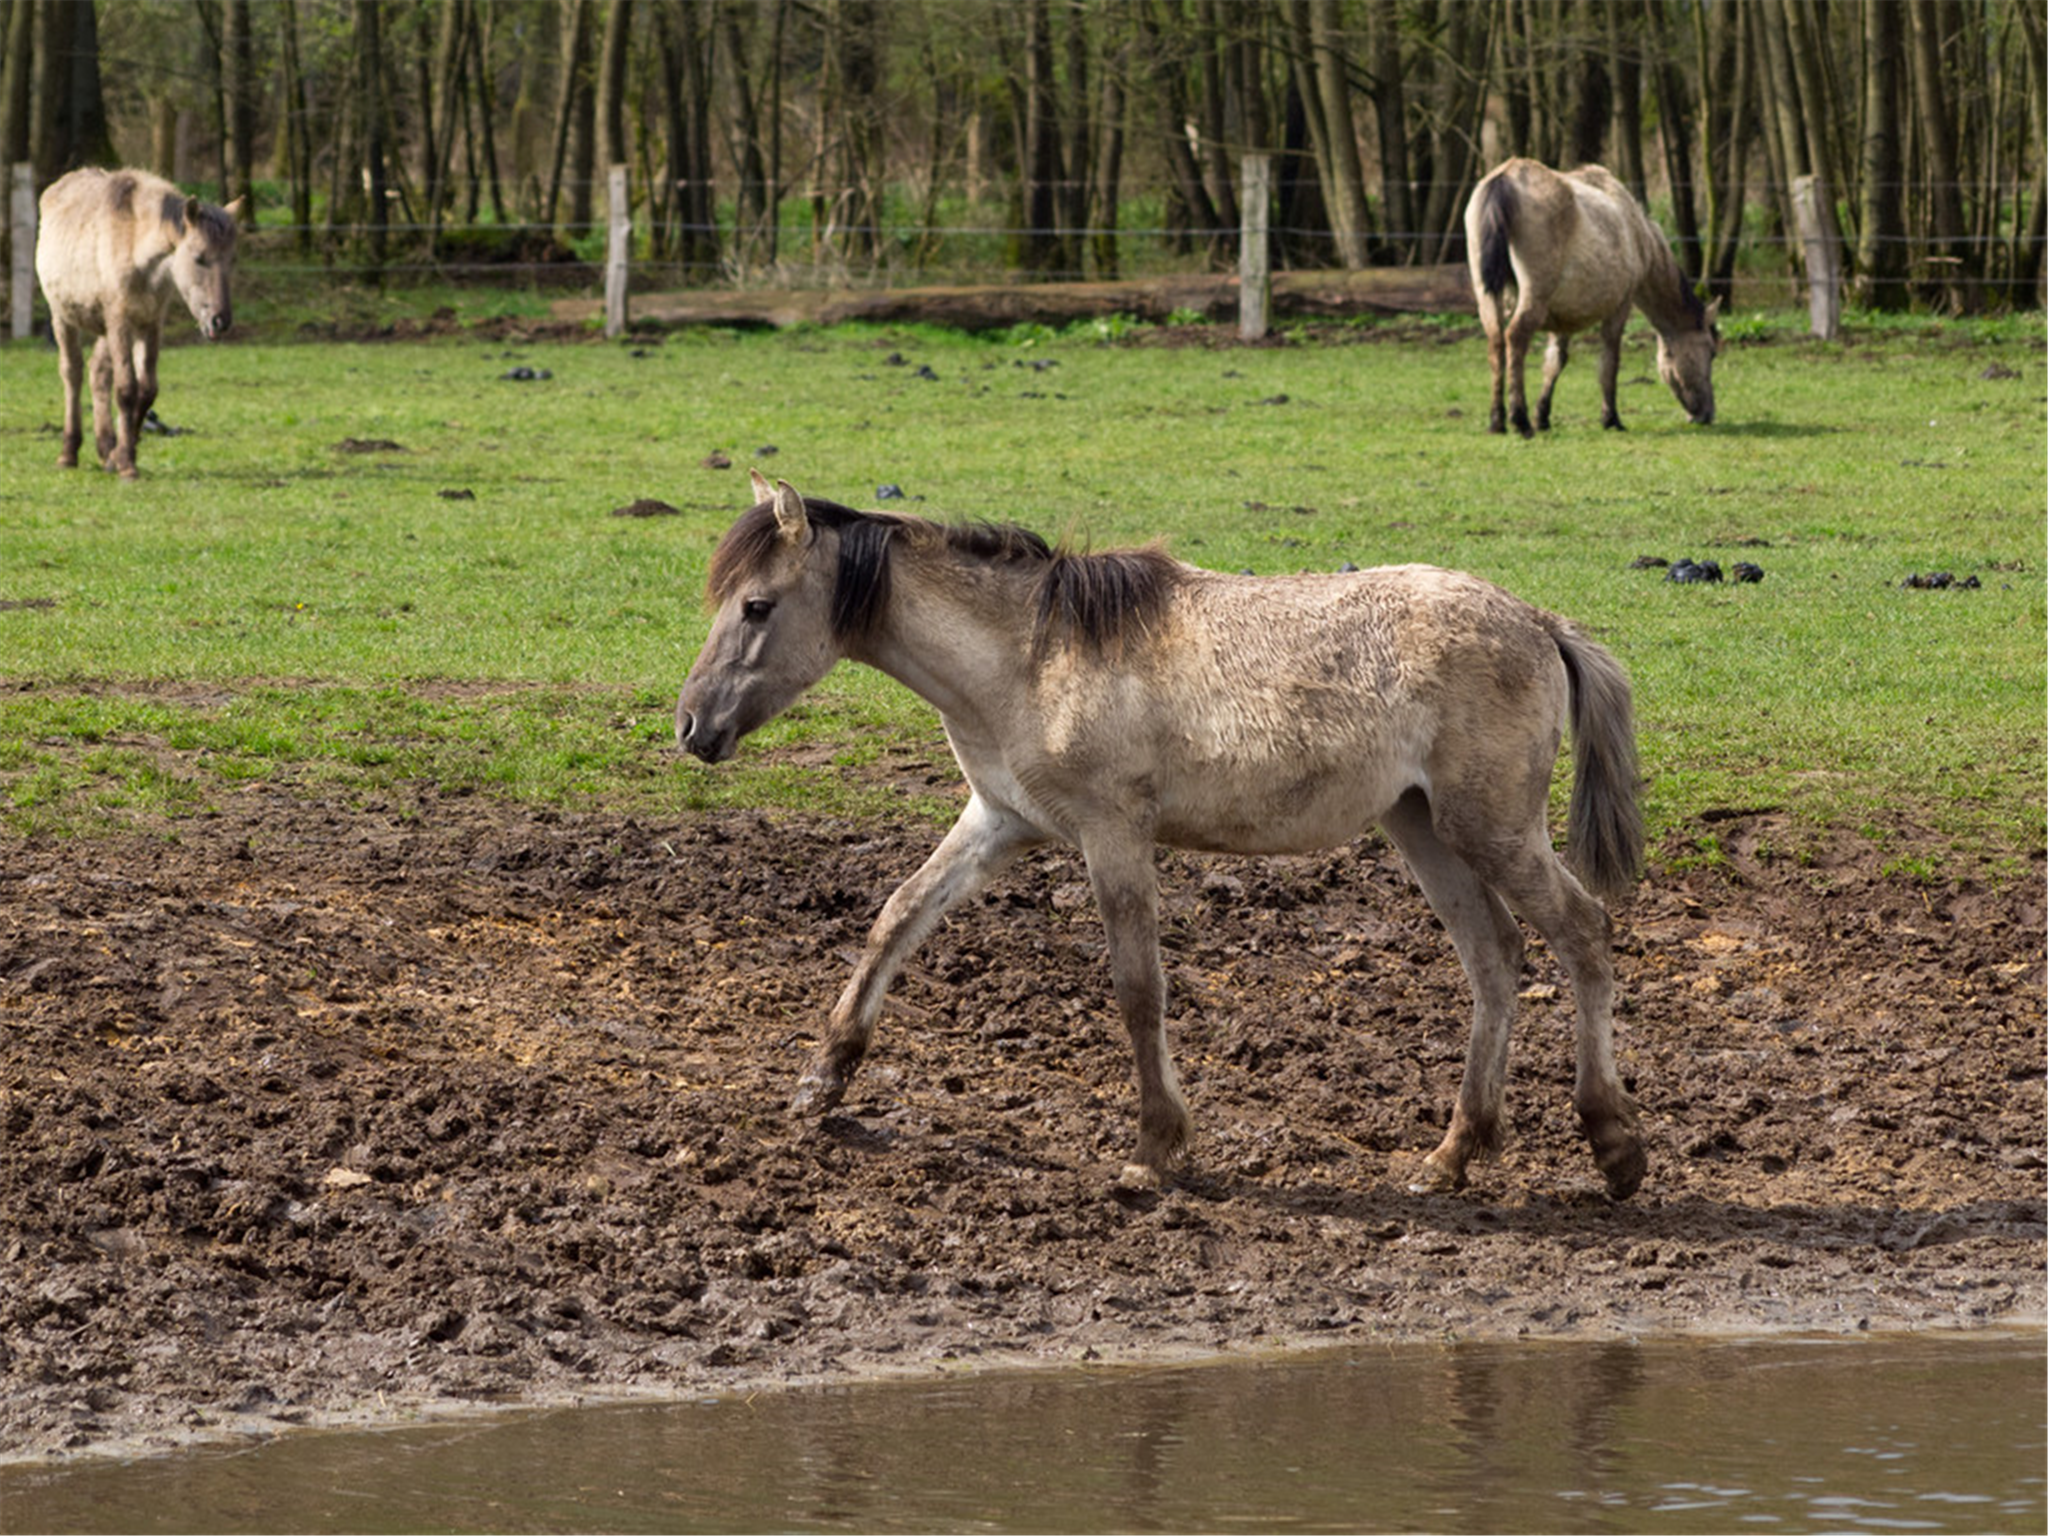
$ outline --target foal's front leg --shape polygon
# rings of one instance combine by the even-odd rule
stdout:
[[[790,1106],[794,1113],[824,1113],[839,1104],[867,1048],[888,987],[901,967],[949,909],[976,892],[1019,854],[1043,838],[1024,821],[974,795],[958,820],[924,864],[892,894],[875,923],[852,976],[832,1010],[826,1037],[802,1074]]]
[[[1115,836],[1084,841],[1083,852],[1105,927],[1115,995],[1133,1048],[1140,1099],[1138,1144],[1119,1181],[1127,1188],[1158,1189],[1184,1150],[1193,1124],[1167,1049],[1164,1026],[1166,990],[1158,943],[1157,882],[1151,841]]]

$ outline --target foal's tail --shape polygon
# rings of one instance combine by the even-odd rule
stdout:
[[[1638,798],[1639,781],[1630,681],[1611,653],[1561,621],[1551,629],[1568,673],[1575,772],[1567,819],[1567,857],[1595,894],[1613,901],[1631,889],[1642,864],[1644,832]]]
[[[1495,177],[1484,184],[1477,194],[1480,200],[1478,229],[1479,271],[1483,291],[1497,299],[1515,279],[1510,258],[1509,239],[1518,208],[1515,189],[1506,178]]]

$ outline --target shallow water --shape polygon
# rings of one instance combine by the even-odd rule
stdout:
[[[1003,1374],[512,1415],[487,1421],[362,1433],[304,1433],[246,1449],[208,1449],[128,1464],[11,1470],[0,1476],[7,1531],[607,1530],[612,1531],[1406,1530],[1473,1531],[2036,1531],[2048,1529],[2048,1357],[2039,1334],[1834,1340],[1405,1346],[1186,1367]]]

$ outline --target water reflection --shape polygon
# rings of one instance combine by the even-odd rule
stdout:
[[[759,1395],[749,1399],[524,1415],[480,1425],[359,1434],[308,1434],[242,1452],[207,1451],[134,1465],[0,1474],[9,1531],[34,1530],[1368,1530],[2041,1530],[2048,1518],[2043,1472],[2048,1406],[2039,1336],[1810,1343],[1402,1347],[1187,1369],[1017,1375]]]

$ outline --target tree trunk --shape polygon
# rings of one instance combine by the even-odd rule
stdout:
[[[603,168],[630,163],[626,127],[627,64],[631,25],[630,0],[606,0],[596,83],[596,119],[599,157]]]
[[[1065,8],[1064,33],[1065,75],[1064,140],[1060,152],[1066,171],[1056,199],[1061,246],[1060,265],[1078,278],[1083,274],[1085,237],[1093,201],[1093,179],[1096,161],[1095,145],[1098,129],[1091,116],[1094,97],[1090,87],[1090,45],[1087,19],[1092,12],[1084,5],[1070,2]]]
[[[836,0],[830,11],[830,33],[826,44],[834,56],[839,92],[837,127],[837,176],[843,189],[837,221],[843,232],[841,246],[847,257],[873,265],[879,260],[881,248],[881,142],[879,112],[882,13],[876,0]]]
[[[301,257],[312,254],[312,154],[308,89],[300,51],[298,0],[289,0],[280,8],[283,62],[283,101],[282,146],[295,245]]]
[[[1639,201],[1648,203],[1642,137],[1641,70],[1640,40],[1644,33],[1623,5],[1610,3],[1604,7],[1606,60],[1612,87],[1612,170]]]
[[[387,258],[389,213],[387,195],[388,180],[384,69],[380,0],[355,0],[355,40],[357,52],[356,107],[359,127],[356,137],[362,157],[359,163],[365,174],[365,220],[370,280],[379,281]]]
[[[1934,0],[1910,0],[1911,65],[1917,126],[1920,131],[1936,246],[1937,285],[1949,310],[1960,313],[1970,308],[1970,291],[1964,280],[1966,275],[1965,231],[1952,126],[1948,115],[1941,67],[1939,17]]]
[[[12,165],[30,157],[31,90],[34,53],[34,26],[38,0],[12,0],[7,11],[3,40],[4,56],[0,56],[0,173],[10,177]]]
[[[580,202],[577,185],[571,187],[570,225],[575,227],[587,222],[589,209],[588,156],[580,167],[571,160],[572,142],[579,137],[576,131],[577,117],[587,95],[587,62],[590,0],[566,0],[562,23],[562,51],[549,177],[541,214],[542,223],[555,227],[566,176],[580,184]],[[579,135],[587,145],[587,133]]]
[[[1048,0],[1025,0],[1021,8],[1024,62],[1022,142],[1023,152],[1020,223],[1013,245],[1013,263],[1025,276],[1042,280],[1061,275],[1057,209],[1058,190],[1062,177]]]
[[[2010,301],[2023,307],[2041,304],[2044,273],[2048,273],[2048,159],[2043,158],[2040,147],[2048,133],[2048,100],[2044,100],[2044,79],[2048,79],[2048,31],[2039,12],[2023,3],[2018,9],[2025,43],[2028,66],[2027,110],[2022,116],[2021,126],[2034,153],[2035,163],[2031,189],[2031,212],[2016,254]]]
[[[222,60],[223,89],[227,135],[227,183],[223,202],[243,199],[243,220],[250,228],[256,225],[255,154],[258,79],[254,62],[250,0],[226,0]]]
[[[1309,58],[1313,65],[1314,95],[1308,99],[1319,105],[1322,126],[1323,190],[1338,261],[1348,270],[1361,270],[1370,263],[1370,220],[1356,130],[1351,109],[1351,89],[1338,0],[1303,0]],[[1392,188],[1384,193],[1389,227],[1404,229],[1410,227],[1396,217]],[[1405,179],[1400,187],[1401,207],[1406,207]]]
[[[474,111],[478,130],[482,168],[489,185],[494,219],[501,228],[513,222],[503,186],[496,133],[497,106],[491,68],[492,0],[471,0],[471,24],[467,31],[469,76],[474,94]]]
[[[1403,262],[1413,262],[1420,230],[1408,141],[1405,78],[1396,0],[1377,0],[1370,6],[1372,74],[1371,94],[1378,133],[1383,234],[1391,251]],[[1341,179],[1331,203],[1340,258],[1347,269],[1358,270],[1371,260],[1367,244],[1368,215],[1348,104],[1349,80],[1339,42],[1339,14],[1335,0],[1312,0],[1318,63],[1334,166]],[[1355,185],[1356,209],[1346,203]]]
[[[776,253],[776,207],[781,191],[770,168],[771,154],[763,139],[764,114],[757,108],[747,30],[757,11],[750,3],[720,5],[717,20],[726,56],[735,133],[733,151],[739,182],[735,195],[735,243],[744,262],[773,263]],[[778,5],[774,14],[773,43],[768,55],[768,70],[779,74],[784,9]],[[767,132],[779,134],[779,113],[766,114]]]
[[[1668,30],[1666,9],[1656,0],[1644,0],[1644,36],[1650,40],[1666,173],[1670,191],[1677,257],[1688,277],[1697,282],[1706,276],[1702,236],[1697,211],[1693,159],[1694,118],[1692,100],[1677,53],[1677,43]]]
[[[1090,216],[1094,233],[1091,241],[1095,274],[1099,280],[1116,280],[1120,274],[1120,251],[1118,233],[1131,39],[1128,8],[1120,4],[1113,8],[1105,28],[1101,67],[1096,159],[1092,176],[1093,196]]]
[[[1602,163],[1605,156],[1605,141],[1613,110],[1613,89],[1604,51],[1597,41],[1604,35],[1603,0],[1576,0],[1571,23],[1579,64],[1573,82],[1575,97],[1570,129],[1570,158],[1574,164]]]
[[[1217,0],[1198,0],[1196,33],[1199,87],[1200,161],[1204,182],[1220,228],[1235,229],[1240,225],[1236,181],[1228,154],[1229,139],[1224,71],[1225,42],[1222,17]]]
[[[1911,293],[1906,282],[1906,232],[1902,194],[1903,158],[1899,119],[1896,115],[1903,70],[1903,41],[1897,0],[1861,0],[1864,56],[1862,131],[1859,169],[1861,208],[1854,291],[1860,305],[1877,310],[1899,310],[1908,307]]]
[[[1182,58],[1162,37],[1148,3],[1141,3],[1139,12],[1142,35],[1141,54],[1152,66],[1161,116],[1159,144],[1194,231],[1207,243],[1209,259],[1220,266],[1232,254],[1224,248],[1222,226],[1183,128],[1189,117]]]

